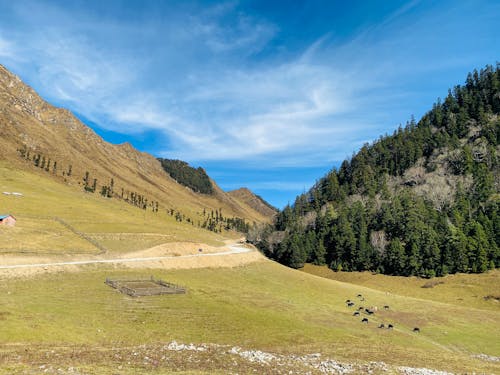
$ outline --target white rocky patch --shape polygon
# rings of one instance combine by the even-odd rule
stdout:
[[[477,355],[473,355],[472,357],[487,361],[492,362],[500,362],[500,357],[493,356],[485,354],[479,354]]]
[[[173,341],[166,345],[165,345],[164,349],[174,351],[206,351],[208,347],[207,345],[203,344],[199,346],[197,346],[191,343],[189,344],[176,343],[178,342],[174,341]]]
[[[248,350],[237,346],[231,347],[223,345],[211,344],[184,344],[173,341],[163,346],[164,350],[177,351],[186,351],[203,352],[209,349],[215,350],[220,354],[233,356],[237,356],[251,363],[255,363],[275,369],[278,368],[293,368],[293,374],[310,374],[314,373],[327,374],[337,374],[341,375],[353,373],[363,373],[370,374],[375,373],[396,372],[405,375],[454,375],[448,372],[424,368],[400,367],[393,367],[383,362],[353,363],[344,363],[328,358],[322,358],[322,353],[313,353],[300,356],[291,354],[287,355],[266,352],[258,350]]]
[[[435,370],[424,368],[418,368],[406,367],[402,366],[397,368],[400,370],[401,374],[408,375],[452,375],[454,374],[449,372],[443,371]]]

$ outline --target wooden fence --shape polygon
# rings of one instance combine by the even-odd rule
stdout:
[[[156,279],[152,276],[148,279],[114,279],[106,278],[105,284],[106,284],[118,290],[123,293],[133,297],[158,295],[175,294],[184,294],[187,292],[187,288],[179,285],[164,281],[160,279]],[[133,284],[140,284],[144,285],[149,283],[152,286],[143,286],[134,288]]]

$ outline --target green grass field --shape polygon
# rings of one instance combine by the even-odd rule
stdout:
[[[173,340],[186,343],[214,343],[281,353],[305,354],[319,352],[326,356],[345,361],[383,361],[390,364],[458,371],[482,371],[493,373],[500,371],[499,365],[472,358],[475,354],[500,355],[499,311],[472,308],[399,295],[361,286],[321,278],[286,268],[272,262],[260,262],[241,268],[158,271],[87,267],[80,272],[48,274],[25,279],[3,279],[0,288],[0,315],[2,319],[0,341],[5,363],[16,369],[12,358],[30,350],[25,366],[43,364],[43,353],[54,349],[60,354],[56,363],[99,368],[96,373],[111,373],[115,362],[106,356],[95,359],[95,352],[143,345],[158,346]],[[147,277],[152,274],[165,280],[187,286],[190,291],[185,295],[131,298],[103,284],[106,277]],[[345,304],[346,299],[355,299],[359,292],[365,297],[364,306],[390,306],[390,310],[377,312],[366,325]],[[380,322],[395,324],[393,331],[376,328]],[[412,332],[414,325],[421,329],[420,335]],[[128,368],[132,371],[137,364],[132,362]]]
[[[306,267],[305,272],[289,269],[270,261],[264,261],[237,268],[205,268],[181,270],[135,269],[109,265],[82,266],[31,275],[0,272],[0,373],[73,373],[98,374],[176,373],[181,374],[271,373],[270,368],[226,354],[234,346],[285,355],[321,353],[323,357],[351,363],[382,361],[393,366],[423,367],[459,372],[500,373],[500,363],[472,357],[481,354],[500,357],[500,311],[498,299],[482,297],[499,295],[500,271],[479,275],[447,276],[431,288],[421,288],[428,280],[412,278],[394,278],[366,273],[334,273],[325,268]],[[9,213],[19,218],[16,227],[0,229],[0,257],[14,254],[47,256],[96,255],[100,250],[92,242],[98,243],[112,254],[142,249],[168,242],[187,241],[219,245],[227,238],[184,223],[180,224],[167,214],[146,212],[116,200],[110,200],[82,192],[78,186],[66,186],[33,173],[12,169],[0,164],[0,190],[22,192],[22,198],[0,194],[0,214]],[[154,296],[134,298],[120,293],[103,283],[106,278],[147,278],[151,276],[188,287],[187,295]],[[206,352],[165,351],[164,345],[173,342],[222,345],[222,349],[211,349]],[[364,324],[344,302],[353,299],[357,306],[379,306],[379,311]],[[394,324],[394,330],[378,329],[379,323]],[[286,367],[274,369],[272,373],[295,371]],[[422,331],[418,334],[411,332],[416,325]],[[366,301],[357,300],[357,294],[362,294]],[[380,309],[389,304],[390,310]]]
[[[150,211],[145,211],[118,200],[104,198],[96,194],[84,193],[79,186],[68,186],[30,172],[9,168],[0,161],[0,191],[23,193],[22,197],[0,194],[0,214],[13,214],[18,220],[15,228],[0,228],[0,253],[17,252],[47,254],[57,255],[66,252],[72,254],[98,253],[100,251],[90,242],[80,237],[53,219],[61,218],[76,231],[83,233],[111,252],[120,253],[148,248],[162,243],[181,241],[201,242],[213,245],[221,245],[224,238],[214,233],[193,226],[187,223],[177,223],[174,218],[164,212],[154,213]]]
[[[14,227],[0,227],[0,254],[48,255],[61,254],[94,254],[101,251],[91,243],[80,237],[72,231],[55,220],[50,218],[44,218],[40,217],[36,218],[21,215],[16,217],[18,224]]]
[[[339,281],[371,288],[403,296],[412,297],[464,307],[500,311],[500,270],[495,270],[482,274],[458,274],[428,279],[413,277],[390,276],[365,272],[335,272],[324,266],[316,266],[308,264],[302,270],[307,273]]]

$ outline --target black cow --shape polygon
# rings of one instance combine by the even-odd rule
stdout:
[[[357,295],[358,298],[362,298],[363,296],[360,294]]]
[[[420,329],[417,327],[416,326],[413,330],[413,332],[418,333],[420,333]]]
[[[364,309],[364,308],[365,307],[361,306],[357,309],[360,311]]]
[[[363,323],[368,323],[368,318],[364,318],[360,321]]]
[[[348,302],[347,305],[349,307],[351,307],[355,305],[354,302]]]
[[[388,310],[389,308],[388,304],[387,306],[386,304],[384,307],[385,310]]]
[[[353,316],[359,316],[360,315],[359,311],[355,311],[353,314]]]
[[[365,312],[369,315],[373,315],[374,313],[375,312],[369,309],[365,309]]]
[[[388,329],[393,329],[394,328],[392,324],[388,324],[388,328],[387,326]]]

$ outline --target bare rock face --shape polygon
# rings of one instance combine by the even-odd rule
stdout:
[[[10,72],[0,64],[0,84],[1,92],[0,97],[2,105],[2,111],[15,110],[19,111],[40,121],[42,121],[42,113],[46,110],[47,104],[28,86],[23,83],[20,78]]]

